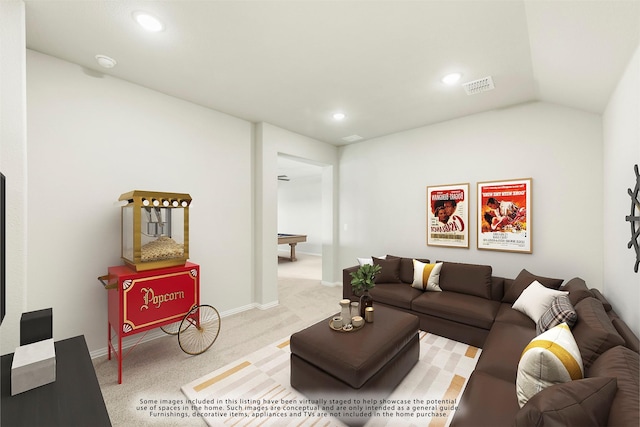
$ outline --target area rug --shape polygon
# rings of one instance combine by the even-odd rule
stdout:
[[[371,414],[367,427],[398,426],[418,426],[445,427],[449,425],[463,391],[481,353],[480,349],[420,330],[420,355],[418,363],[384,402],[367,402],[363,399],[332,399],[331,395],[324,399],[309,399],[289,385],[290,363],[290,350],[288,337],[271,344],[251,354],[184,385],[181,389],[192,408],[211,426],[292,426],[341,427],[347,425],[340,421],[352,413]]]

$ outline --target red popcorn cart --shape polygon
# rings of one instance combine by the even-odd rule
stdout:
[[[199,265],[188,262],[181,266],[137,272],[126,266],[114,266],[108,268],[108,275],[99,277],[108,293],[108,359],[111,360],[112,351],[118,361],[118,383],[122,383],[122,362],[133,346],[124,354],[122,343],[123,338],[159,327],[166,333],[178,336],[179,347],[186,353],[194,355],[201,354],[212,346],[218,335],[220,328],[220,317],[216,309],[209,305],[199,305]]]
[[[218,311],[210,305],[201,305],[199,296],[200,266],[188,261],[188,209],[191,199],[188,194],[141,191],[137,190],[121,195],[119,200],[124,203],[122,210],[122,258],[126,265],[108,267],[108,274],[97,278],[108,292],[108,360],[114,353],[118,363],[118,383],[122,383],[122,363],[127,354],[140,342],[144,335],[124,353],[123,338],[160,327],[166,334],[177,335],[180,348],[186,353],[193,355],[200,354],[209,349],[217,338],[220,328],[220,317]]]

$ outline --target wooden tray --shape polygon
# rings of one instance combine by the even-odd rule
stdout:
[[[362,325],[358,327],[353,327],[352,325],[351,329],[345,329],[346,326],[340,327],[342,328],[337,328],[333,326],[333,319],[330,319],[329,323],[329,327],[333,330],[339,332],[343,332],[348,333],[357,331],[361,329],[365,326],[366,322],[362,324]]]

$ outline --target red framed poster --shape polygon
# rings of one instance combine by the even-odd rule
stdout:
[[[527,253],[532,253],[531,204],[532,178],[504,181],[479,182],[477,191],[478,216],[477,221],[477,249],[483,249]]]
[[[464,248],[469,248],[469,242],[468,221],[469,215],[469,183],[434,186],[427,186],[427,245],[434,246],[442,246]]]

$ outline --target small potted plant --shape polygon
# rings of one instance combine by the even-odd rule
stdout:
[[[366,307],[371,307],[373,304],[373,300],[368,291],[374,287],[375,287],[375,277],[382,269],[380,265],[364,264],[358,268],[355,272],[350,273],[352,278],[351,283],[353,292],[356,296],[360,296],[360,302],[359,306],[360,310],[360,314],[364,319]]]

